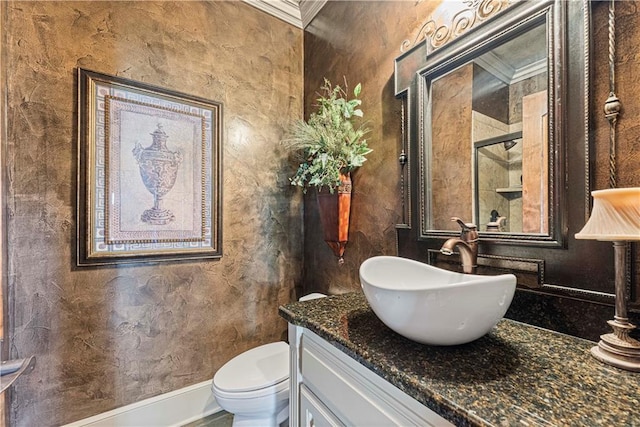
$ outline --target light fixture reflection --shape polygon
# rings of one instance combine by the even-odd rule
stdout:
[[[514,147],[517,143],[515,140],[507,140],[509,141],[504,141],[503,144],[505,151],[507,151]]]

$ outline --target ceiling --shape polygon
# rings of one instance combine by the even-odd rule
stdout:
[[[311,21],[328,0],[243,0],[244,2],[253,6],[265,12],[297,27],[304,29]]]
[[[548,52],[547,43],[548,38],[546,23],[542,21],[540,24],[496,47],[474,60],[478,64],[508,85],[527,79],[533,76],[547,71],[547,56]]]

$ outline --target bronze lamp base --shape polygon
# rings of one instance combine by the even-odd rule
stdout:
[[[608,324],[613,328],[614,332],[602,336],[597,346],[592,347],[591,354],[597,359],[604,363],[623,369],[631,371],[640,372],[640,341],[634,339],[629,337],[629,333],[636,327],[624,319],[608,320]]]

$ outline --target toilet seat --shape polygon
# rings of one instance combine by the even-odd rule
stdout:
[[[233,400],[242,400],[247,399],[251,400],[266,397],[277,396],[283,392],[288,398],[289,388],[289,378],[275,385],[256,390],[240,392],[234,391],[227,391],[219,389],[214,383],[212,387],[214,394],[217,398],[223,398]]]
[[[232,398],[247,398],[261,396],[267,394],[273,394],[289,387],[289,345],[283,341],[266,344],[249,350],[231,359],[216,372],[213,379],[213,386],[218,395]]]

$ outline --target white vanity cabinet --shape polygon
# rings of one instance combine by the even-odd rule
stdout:
[[[290,403],[290,426],[320,427],[327,426],[454,426],[451,423],[420,403],[307,329],[289,324],[290,357],[290,384],[291,388]]]

